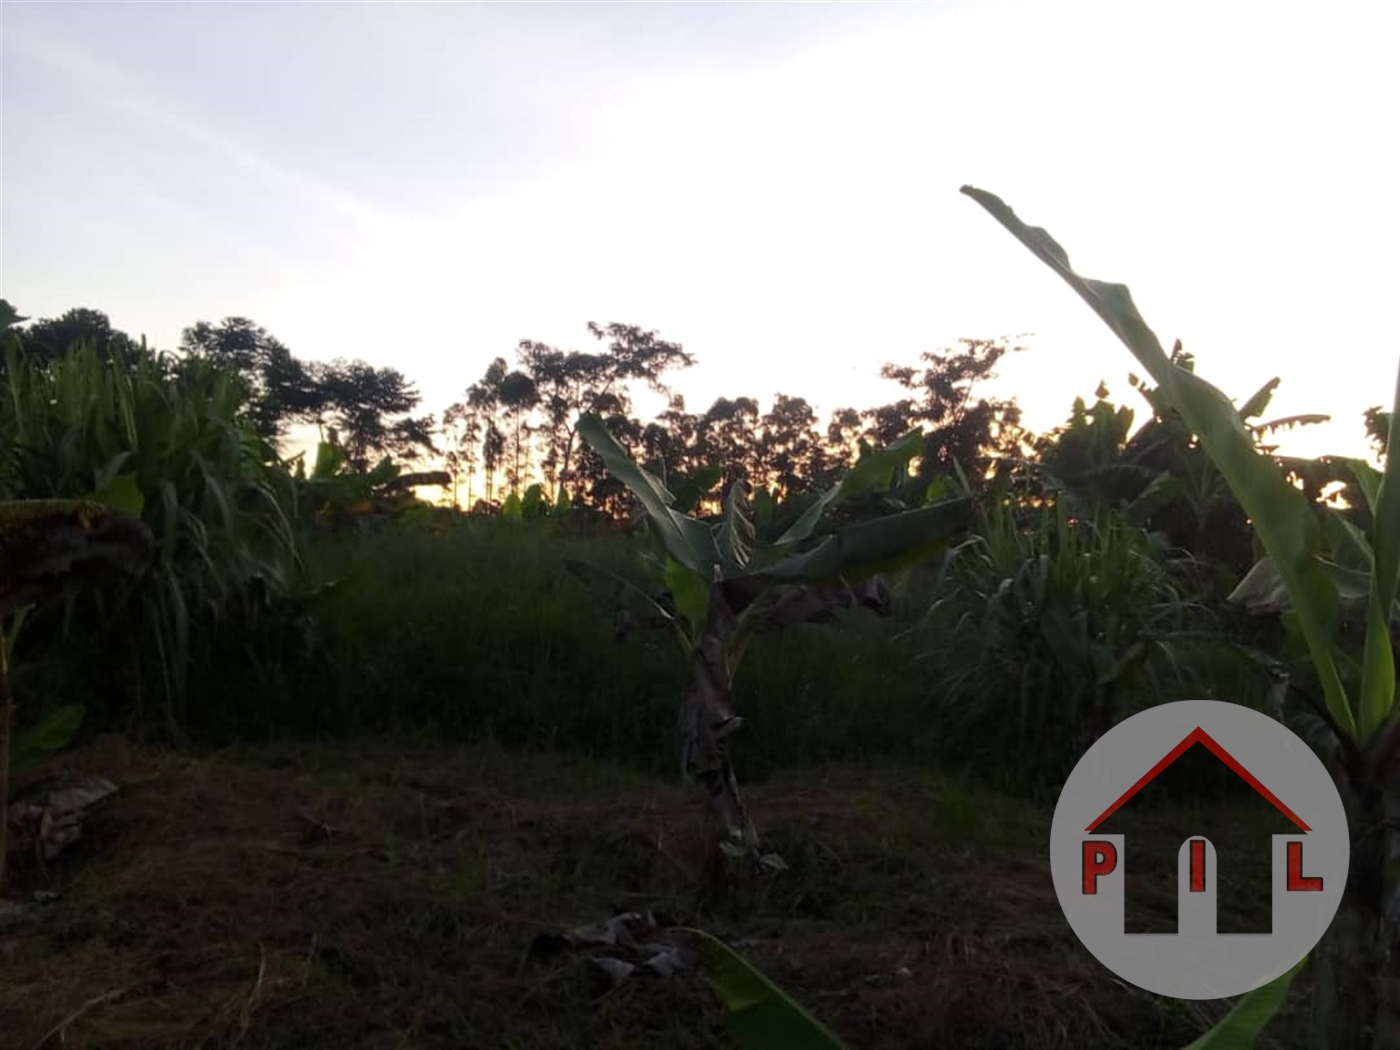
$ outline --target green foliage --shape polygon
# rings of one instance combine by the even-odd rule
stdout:
[[[529,486],[521,496],[511,492],[501,506],[501,517],[513,521],[536,520],[547,517],[554,511],[540,484],[536,483]]]
[[[722,521],[713,527],[673,509],[674,497],[656,477],[637,465],[597,416],[585,416],[579,423],[579,432],[642,503],[667,555],[705,581],[713,565],[721,566],[725,580],[737,580],[750,575],[768,580],[795,583],[851,582],[887,569],[914,563],[945,544],[970,519],[971,499],[952,499],[912,511],[837,529],[805,551],[796,548],[812,537],[825,512],[836,503],[890,485],[903,478],[909,462],[917,452],[919,433],[915,431],[888,448],[869,451],[841,480],[811,506],[776,542],[755,548],[756,534],[743,488],[737,483],[727,493]]]
[[[665,620],[687,601],[683,590],[668,599],[645,573],[636,538],[612,533],[575,535],[555,519],[514,522],[464,515],[429,520],[406,515],[369,530],[335,530],[307,547],[307,576],[342,583],[300,604],[306,615],[280,625],[285,649],[268,651],[252,666],[244,641],[209,656],[220,671],[201,685],[201,706],[221,713],[220,733],[256,738],[294,734],[345,736],[403,731],[458,741],[490,736],[512,746],[564,748],[657,774],[674,774],[675,760],[662,751],[674,734],[683,670],[676,657],[678,622]],[[838,629],[803,625],[757,638],[744,654],[746,726],[755,730],[744,751],[746,776],[812,761],[894,756],[928,763],[946,754],[925,730],[933,694],[926,671],[915,663],[917,639],[892,642],[889,622],[872,616],[840,614]],[[625,645],[616,642],[624,616],[655,621],[662,630],[636,632]]]
[[[36,363],[45,364],[60,359],[78,346],[85,346],[97,353],[102,360],[116,366],[123,366],[144,353],[144,347],[126,334],[113,328],[107,315],[101,311],[88,308],[77,308],[66,311],[61,317],[36,320],[23,331],[21,343],[25,356]]]
[[[189,362],[177,372],[170,360],[148,355],[123,370],[112,369],[90,348],[81,348],[46,366],[27,360],[11,345],[0,407],[0,497],[10,499],[75,498],[93,493],[115,505],[136,506],[155,537],[159,551],[150,578],[135,596],[134,614],[118,618],[108,596],[90,596],[64,612],[68,644],[92,648],[91,670],[106,678],[103,698],[129,715],[131,699],[112,693],[112,680],[155,670],[172,731],[185,722],[191,668],[201,669],[224,620],[236,609],[251,615],[254,605],[288,592],[297,564],[293,483],[268,446],[241,417],[241,389],[231,376],[209,365]],[[124,671],[113,664],[135,651],[140,658]]]
[[[1160,389],[1130,375],[1130,382],[1151,408],[1151,417],[1132,436],[1133,410],[1109,403],[1107,385],[1100,384],[1092,407],[1077,399],[1067,424],[1035,441],[1035,471],[1056,498],[1069,499],[1077,516],[1094,517],[1106,510],[1118,511],[1128,521],[1163,535],[1169,543],[1217,566],[1222,595],[1254,561],[1253,534],[1246,514],[1203,446]],[[1238,413],[1261,455],[1274,455],[1266,440],[1277,430],[1326,420],[1325,416],[1300,416],[1259,422],[1281,380],[1275,377],[1244,401]],[[1319,500],[1323,488],[1334,480],[1334,471],[1317,462],[1274,456],[1291,481],[1301,479],[1309,502]],[[1193,374],[1194,359],[1177,345],[1169,363]]]
[[[786,1050],[845,1050],[845,1044],[754,967],[741,955],[717,939],[699,930],[686,928],[685,932],[698,942],[708,977],[728,1011],[731,1030],[743,1050],[771,1050],[780,1046]]]
[[[677,511],[672,507],[675,497],[654,475],[637,465],[599,417],[587,413],[578,422],[578,433],[602,459],[607,469],[620,480],[642,503],[666,553],[702,579],[706,578],[712,565],[719,563],[720,558],[712,530],[701,521]]]
[[[80,704],[69,704],[54,710],[36,724],[15,736],[11,744],[10,771],[19,771],[37,764],[68,745],[76,737],[82,726],[86,708]]]
[[[952,550],[943,564],[938,597],[921,622],[906,632],[923,648],[923,662],[941,683],[937,728],[969,756],[1014,772],[1020,787],[1034,790],[1060,785],[1084,747],[1118,722],[1153,703],[1184,698],[1190,685],[1201,686],[1196,670],[1199,637],[1213,635],[1213,617],[1198,601],[1202,575],[1193,558],[1164,548],[1141,529],[1106,513],[1098,520],[1072,520],[1064,502],[1031,517],[998,500],[984,509],[972,536]]]
[[[881,449],[866,449],[852,468],[833,486],[808,507],[798,519],[777,541],[778,546],[800,543],[811,536],[825,513],[837,503],[875,491],[892,488],[906,477],[909,464],[919,451],[922,433],[916,430],[908,433]]]
[[[1045,230],[1026,226],[996,196],[965,186],[965,190],[1086,300],[1156,380],[1165,397],[1181,415],[1218,467],[1248,515],[1290,599],[1293,618],[1306,643],[1325,696],[1326,711],[1347,739],[1363,743],[1373,738],[1393,707],[1395,678],[1389,623],[1400,564],[1400,468],[1390,459],[1377,495],[1374,550],[1381,552],[1369,587],[1366,645],[1362,659],[1363,679],[1354,701],[1349,701],[1332,647],[1340,621],[1341,596],[1321,557],[1325,548],[1323,530],[1302,492],[1289,483],[1281,470],[1257,449],[1240,413],[1217,388],[1171,361],[1137,311],[1126,286],[1082,278],[1071,269],[1065,252]],[[1400,404],[1400,376],[1395,400]],[[1397,427],[1392,414],[1391,437]]]
[[[1244,1050],[1254,1045],[1260,1034],[1281,1007],[1293,980],[1309,961],[1306,956],[1290,969],[1273,980],[1240,997],[1225,1018],[1198,1039],[1189,1044],[1184,1050]]]
[[[216,325],[203,321],[183,330],[181,344],[185,362],[196,366],[211,365],[237,379],[243,411],[262,437],[272,440],[282,437],[293,422],[314,423],[329,428],[353,468],[366,473],[374,456],[407,456],[423,450],[433,451],[432,417],[411,417],[422,398],[412,384],[395,368],[377,368],[362,361],[302,362],[280,340],[246,317],[227,317]]]
[[[1137,311],[1126,286],[1082,278],[1070,266],[1066,253],[1045,230],[1026,226],[998,197],[969,186],[962,190],[978,202],[1089,304],[1156,380],[1163,396],[1189,426],[1247,513],[1288,600],[1288,627],[1303,639],[1324,698],[1317,710],[1332,732],[1339,750],[1331,755],[1355,845],[1341,923],[1334,923],[1319,948],[1320,966],[1313,1043],[1369,1046],[1378,1015],[1392,1006],[1378,980],[1391,952],[1388,912],[1400,878],[1385,831],[1391,824],[1386,778],[1400,752],[1400,717],[1394,710],[1396,675],[1391,616],[1400,577],[1400,464],[1392,456],[1371,499],[1374,521],[1369,544],[1374,556],[1366,585],[1366,628],[1359,661],[1337,644],[1345,596],[1327,556],[1363,546],[1360,531],[1314,513],[1304,493],[1290,484],[1282,469],[1259,451],[1239,412],[1218,389],[1171,361]],[[1391,448],[1400,431],[1400,371],[1386,440]],[[1268,1017],[1261,1006],[1259,1024]]]
[[[515,746],[563,746],[651,768],[648,758],[674,721],[673,707],[659,704],[657,683],[674,677],[671,653],[613,646],[609,626],[592,616],[588,596],[573,585],[558,559],[585,556],[602,578],[621,588],[630,560],[630,546],[621,539],[573,538],[556,533],[549,522],[458,516],[439,526],[406,518],[387,521],[371,533],[354,530],[330,534],[307,551],[313,577],[344,581],[316,602],[315,643],[300,660],[276,666],[275,685],[244,701],[257,732],[354,734],[430,730],[448,739],[468,739],[488,734]]]

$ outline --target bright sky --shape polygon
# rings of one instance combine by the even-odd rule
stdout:
[[[1133,360],[1072,292],[957,189],[968,182],[999,194],[1028,222],[1049,228],[1084,275],[1125,282],[1164,344],[1181,337],[1205,376],[1240,400],[1277,373],[1284,381],[1270,413],[1333,412],[1336,424],[1299,433],[1287,452],[1363,452],[1361,410],[1394,398],[1400,335],[1400,7],[1397,3],[742,3],[607,4],[43,3],[3,2],[3,295],[27,316],[55,316],[74,305],[105,309],[116,326],[172,349],[185,325],[235,314],[253,317],[304,358],[358,357],[405,371],[437,412],[522,338],[592,350],[585,321],[638,323],[682,344],[702,362],[675,380],[695,411],[719,396],[801,394],[823,410],[890,400],[877,368],[970,338],[1031,333],[1000,381],[1038,429],[1054,425],[1103,378],[1127,401]]]

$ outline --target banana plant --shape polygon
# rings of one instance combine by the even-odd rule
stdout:
[[[819,536],[817,530],[827,511],[844,500],[890,485],[905,474],[921,443],[917,429],[886,448],[867,451],[842,480],[819,498],[773,543],[758,543],[745,482],[735,481],[725,497],[720,522],[711,524],[676,510],[676,498],[657,477],[637,464],[595,414],[580,419],[577,431],[642,505],[655,547],[650,564],[671,597],[658,596],[584,563],[569,561],[567,568],[591,584],[611,582],[628,589],[674,630],[691,669],[678,724],[682,774],[706,788],[706,862],[699,899],[713,899],[723,892],[727,859],[746,860],[753,871],[783,867],[781,858],[761,850],[759,838],[747,813],[729,755],[729,738],[742,723],[733,703],[733,676],[753,636],[797,623],[830,621],[838,608],[863,605],[887,614],[891,596],[877,575],[916,562],[942,549],[971,520],[971,499],[952,498],[911,511],[849,525]]]
[[[139,518],[94,500],[51,499],[0,502],[0,892],[4,887],[7,864],[9,782],[11,755],[11,733],[16,707],[9,682],[15,644],[28,613],[38,604],[78,587],[99,584],[115,576],[140,576],[154,560],[155,537]],[[35,737],[20,738],[33,746]]]
[[[1236,597],[1256,600],[1269,582],[1291,632],[1302,640],[1322,693],[1316,707],[1336,742],[1327,757],[1348,815],[1352,859],[1339,911],[1317,948],[1307,1046],[1354,1050],[1400,1046],[1400,713],[1396,706],[1395,602],[1400,571],[1400,457],[1388,455],[1383,474],[1355,460],[1352,470],[1373,514],[1369,538],[1344,520],[1319,512],[1273,460],[1259,451],[1239,411],[1217,387],[1173,363],[1137,310],[1127,286],[1082,277],[1072,269],[1066,252],[1044,229],[1028,226],[998,196],[966,185],[962,189],[1083,298],[1153,377],[1162,395],[1194,433],[1250,519],[1268,560]],[[1341,629],[1347,604],[1354,603],[1365,623],[1359,652],[1343,644]],[[1394,406],[1389,419],[1388,448],[1400,447],[1400,378],[1398,374]]]

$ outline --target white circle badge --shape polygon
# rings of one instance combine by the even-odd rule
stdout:
[[[1070,926],[1088,950],[1119,977],[1153,993],[1183,999],[1210,999],[1242,995],[1282,975],[1312,950],[1332,921],[1341,900],[1349,867],[1349,835],[1344,807],[1326,767],[1301,739],[1274,719],[1244,706],[1212,701],[1182,701],[1149,708],[1115,726],[1084,754],[1067,780],[1057,802],[1051,830],[1051,867],[1057,896]],[[1125,932],[1125,872],[1134,854],[1134,811],[1118,811],[1141,792],[1151,793],[1153,780],[1193,747],[1203,748],[1250,787],[1285,831],[1254,842],[1236,841],[1236,829],[1201,816],[1203,827],[1182,842],[1177,859],[1177,926],[1175,934]],[[1268,933],[1218,933],[1216,844],[1232,857],[1252,848],[1271,858],[1272,884],[1259,886],[1258,894],[1272,901],[1272,925]]]

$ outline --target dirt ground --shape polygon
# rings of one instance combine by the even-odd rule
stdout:
[[[106,776],[121,789],[89,814],[82,842],[43,871],[21,866],[11,889],[59,894],[21,923],[0,930],[0,1044],[11,1050],[126,1048],[471,1048],[506,1050],[734,1047],[723,1008],[701,975],[633,977],[612,988],[581,952],[538,953],[538,937],[641,908],[701,926],[741,951],[856,1050],[919,1048],[1180,1048],[1226,1011],[1229,1003],[1164,1001],[1116,979],[1079,946],[1060,912],[1046,864],[1051,810],[1017,803],[927,771],[833,768],[783,775],[748,790],[754,822],[790,868],[699,919],[687,912],[699,824],[699,790],[572,758],[388,743],[268,747],[200,757],[132,747],[111,736],[37,771],[47,777]],[[1303,975],[1261,1047],[1291,1046],[1307,984]],[[1173,885],[1156,887],[1165,906],[1176,898]]]

